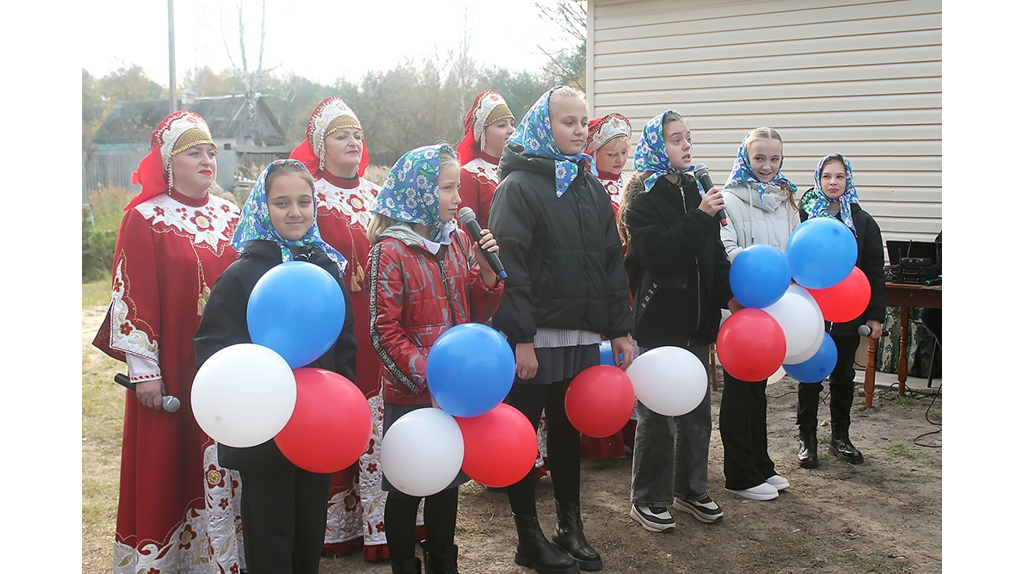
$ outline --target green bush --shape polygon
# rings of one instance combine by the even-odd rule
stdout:
[[[104,187],[89,194],[89,203],[83,206],[82,221],[82,282],[94,281],[110,277],[118,228],[124,213],[123,208],[133,196],[133,192],[123,188]]]

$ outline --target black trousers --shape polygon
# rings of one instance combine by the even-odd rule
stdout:
[[[833,335],[832,336],[837,348],[837,363],[829,378],[830,406],[831,424],[843,430],[848,430],[851,422],[851,412],[854,394],[854,362],[860,342],[860,335]],[[817,415],[820,394],[823,388],[822,382],[815,383],[800,383],[798,390],[798,400],[797,423],[801,432],[816,432],[818,420]]]
[[[385,504],[385,523],[387,527],[387,540],[391,564],[401,564],[415,556],[416,538],[416,516],[421,498],[408,495],[396,489],[390,489]],[[424,526],[426,534],[426,550],[432,552],[442,552],[455,543],[454,539],[458,506],[458,487],[452,487],[424,498]]]
[[[317,574],[325,536],[327,508],[331,478],[330,474],[311,473],[293,465],[290,469],[267,471],[239,470],[242,483],[241,510],[245,556],[248,574]]]
[[[565,395],[571,379],[548,384],[513,384],[505,402],[522,412],[537,430],[543,409],[547,423],[547,438],[548,464],[556,500],[566,502],[578,503],[580,498],[580,433],[569,421],[565,411]],[[531,472],[520,481],[508,487],[507,492],[512,513],[522,516],[537,516],[535,482]]]
[[[767,441],[767,404],[766,391],[767,381],[749,382],[738,380],[725,371],[720,411],[720,432],[724,449],[724,471],[727,489],[738,490],[750,488],[764,483],[767,478],[776,474],[774,463],[768,454]]]

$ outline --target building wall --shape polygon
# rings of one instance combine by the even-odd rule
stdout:
[[[764,125],[777,128],[785,141],[783,171],[803,191],[813,186],[813,172],[821,156],[841,152],[850,160],[862,206],[876,218],[886,239],[932,240],[942,227],[942,119],[941,2],[937,0],[872,1],[868,0],[588,0],[588,93],[592,117],[619,111],[632,121],[634,145],[646,120],[670,108],[686,116],[693,135],[695,160],[707,164],[719,186],[727,179],[740,141],[750,129]]]

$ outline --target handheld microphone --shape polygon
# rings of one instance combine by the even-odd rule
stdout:
[[[694,164],[694,175],[699,181],[706,192],[713,188],[714,185],[710,176],[708,167],[704,163]],[[719,210],[715,217],[717,218],[722,226],[728,225],[724,210]]]
[[[871,333],[871,327],[865,324],[859,326],[857,331],[859,335],[864,336],[869,336]],[[887,336],[890,334],[887,330],[883,329],[880,336]]]
[[[462,207],[458,212],[458,219],[465,227],[474,241],[478,243],[482,237],[482,229],[476,219],[475,212],[469,207]],[[499,258],[495,253],[488,251],[483,251],[484,256],[492,270],[496,273],[499,279],[503,280],[508,277]]]
[[[162,406],[163,410],[169,413],[176,412],[180,407],[180,402],[178,398],[169,395],[162,397]],[[118,372],[114,377],[114,382],[134,392],[135,390],[135,384],[130,381],[129,377]]]

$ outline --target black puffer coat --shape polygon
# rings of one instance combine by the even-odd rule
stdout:
[[[493,326],[507,336],[510,344],[532,342],[538,328],[580,329],[600,333],[611,339],[627,335],[632,324],[621,246],[610,201],[600,182],[579,163],[580,173],[560,198],[555,195],[555,160],[526,155],[519,146],[506,147],[499,164],[499,183],[489,215],[489,226],[500,247],[500,256],[508,276],[500,305],[492,320]]]

